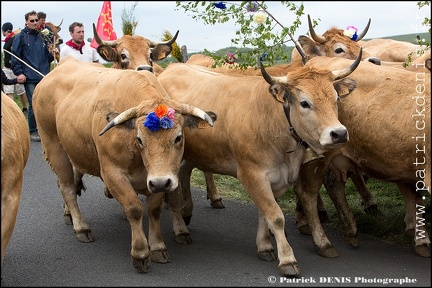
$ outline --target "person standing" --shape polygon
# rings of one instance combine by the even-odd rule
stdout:
[[[24,86],[29,104],[28,115],[28,122],[30,133],[30,141],[40,142],[40,137],[38,132],[37,125],[32,106],[32,97],[37,84],[41,81],[44,76],[50,72],[50,64],[54,59],[51,46],[48,40],[40,33],[37,13],[33,10],[25,14],[25,27],[18,36],[14,38],[12,46],[12,53],[17,57],[12,57],[11,65],[13,73],[17,76],[18,81],[25,81]]]
[[[94,48],[89,45],[91,44],[84,40],[84,24],[77,22],[73,22],[69,27],[69,31],[72,38],[66,42],[66,45],[62,49],[60,53],[60,60],[69,55],[73,56],[75,58],[84,62],[90,62],[99,63],[99,56],[97,52]]]
[[[14,94],[18,95],[22,104],[22,110],[25,115],[27,115],[28,108],[28,102],[25,90],[24,85],[20,83],[18,84],[8,84],[2,80],[2,84],[4,84],[4,88],[2,85],[2,91],[14,101]],[[2,26],[2,33],[5,38],[3,41],[5,42],[3,49],[11,52],[13,39],[17,35],[13,31],[13,25],[9,22],[5,22]],[[16,76],[11,69],[11,54],[4,52],[4,64],[3,71],[5,75],[8,79],[15,79]]]

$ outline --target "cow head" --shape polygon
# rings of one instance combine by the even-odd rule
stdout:
[[[356,40],[352,40],[348,36],[344,35],[344,30],[336,28],[332,28],[328,30],[322,35],[318,35],[314,30],[310,16],[308,14],[308,24],[311,37],[303,36],[299,37],[298,41],[308,59],[318,56],[339,57],[355,60],[359,54],[360,46],[358,42],[366,35],[370,25],[371,20],[370,18],[364,30],[358,36]],[[371,62],[380,66],[380,60],[377,58],[367,54],[368,53],[363,52],[363,60]],[[298,59],[299,55],[297,51],[293,49],[292,60]]]
[[[362,54],[362,48],[355,62],[350,67],[334,71],[327,70],[307,64],[303,67],[290,71],[286,76],[280,77],[274,77],[269,75],[266,71],[263,65],[261,65],[261,71],[264,78],[270,85],[269,91],[279,102],[283,103],[284,111],[287,119],[290,125],[290,131],[293,137],[297,140],[299,144],[306,144],[313,149],[316,153],[321,154],[329,150],[337,147],[347,142],[349,137],[346,127],[339,122],[337,102],[340,98],[349,95],[356,87],[356,81],[345,77],[351,74],[358,66],[361,60]]]
[[[109,62],[113,62],[112,68],[121,69],[125,69],[146,70],[154,72],[154,62],[164,59],[172,52],[172,45],[175,41],[179,32],[178,30],[175,35],[171,40],[164,42],[154,42],[141,36],[135,36],[125,35],[119,39],[111,41],[102,41],[97,33],[95,25],[93,23],[93,29],[95,41],[99,44],[97,51],[103,59]]]
[[[147,188],[151,193],[164,192],[171,192],[177,188],[178,184],[178,179],[177,177],[183,155],[185,142],[182,130],[186,127],[193,128],[202,127],[204,120],[207,125],[213,126],[213,121],[216,120],[216,115],[212,112],[207,113],[196,107],[186,104],[179,103],[169,98],[164,98],[161,100],[150,100],[142,102],[139,106],[131,108],[119,114],[110,112],[107,116],[108,123],[99,134],[99,137],[113,127],[121,125],[123,129],[136,129],[136,147],[140,151],[143,163],[147,171]],[[168,167],[167,163],[177,163],[175,167]]]
[[[51,29],[54,35],[55,43],[56,47],[59,48],[59,45],[63,44],[63,40],[59,34],[58,34],[61,30],[61,25],[63,21],[63,18],[59,25],[54,25],[54,24],[50,22],[46,22],[46,26],[49,26]]]

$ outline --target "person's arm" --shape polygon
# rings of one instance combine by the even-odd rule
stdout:
[[[1,79],[2,84],[7,85],[14,85],[18,83],[18,82],[17,78],[11,79],[7,78],[7,77],[3,70],[1,70],[1,77],[2,81]]]
[[[21,40],[24,36],[20,34],[25,32],[21,32],[17,34],[14,38],[12,46],[12,51],[11,51],[13,55],[11,55],[11,68],[14,74],[18,76],[21,75],[25,75],[23,74],[24,72],[23,65],[16,57],[12,56],[15,55],[21,59],[22,55],[22,44],[23,44]]]

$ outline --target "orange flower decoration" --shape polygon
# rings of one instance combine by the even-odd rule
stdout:
[[[163,116],[167,115],[168,109],[168,107],[162,104],[158,105],[155,109],[155,113],[157,117],[158,115],[158,118],[162,118]]]

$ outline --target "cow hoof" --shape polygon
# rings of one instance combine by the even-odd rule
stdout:
[[[191,221],[191,217],[193,216],[184,216],[182,217],[187,227],[190,223]]]
[[[379,213],[378,207],[377,204],[373,204],[369,206],[365,208],[364,207],[364,212],[369,215],[377,216]]]
[[[105,186],[104,193],[107,198],[108,198],[112,199],[113,197],[107,188]]]
[[[260,260],[269,262],[277,260],[277,259],[274,253],[274,252],[273,248],[272,250],[262,251],[258,251],[258,257]]]
[[[308,225],[302,225],[298,227],[298,228],[300,232],[301,233],[306,235],[310,235],[312,234]]]
[[[333,247],[329,247],[325,248],[319,249],[319,255],[320,255],[327,258],[334,258],[338,257],[338,253],[336,251]]]
[[[279,268],[282,274],[288,276],[295,276],[299,275],[300,271],[300,270],[297,263],[295,262],[296,263],[288,264],[283,264],[279,265]]]
[[[224,204],[222,203],[222,199],[216,199],[218,200],[211,201],[211,207],[217,209],[221,209],[225,208]]]
[[[94,240],[92,234],[90,230],[85,230],[85,231],[77,233],[76,234],[77,239],[81,242],[87,243],[95,241]]]
[[[192,239],[190,235],[191,234],[180,234],[175,236],[175,240],[178,244],[185,245],[189,245],[193,243]]]
[[[137,260],[133,259],[133,265],[136,270],[141,273],[144,272],[148,272],[150,264],[150,260],[151,259],[147,258],[143,260]]]
[[[329,220],[327,211],[318,211],[318,215],[320,220],[320,223],[324,223],[328,221]]]
[[[429,258],[431,257],[430,246],[426,244],[422,244],[422,245],[415,246],[415,251],[418,256]]]
[[[356,248],[358,247],[358,237],[354,236],[346,236],[344,237],[346,242],[353,247]]]
[[[72,218],[70,214],[68,214],[66,215],[65,213],[64,217],[64,221],[66,225],[72,225],[73,223]]]
[[[163,250],[155,250],[150,252],[150,257],[153,262],[158,263],[167,263],[171,262],[171,259],[167,250],[165,249]]]

